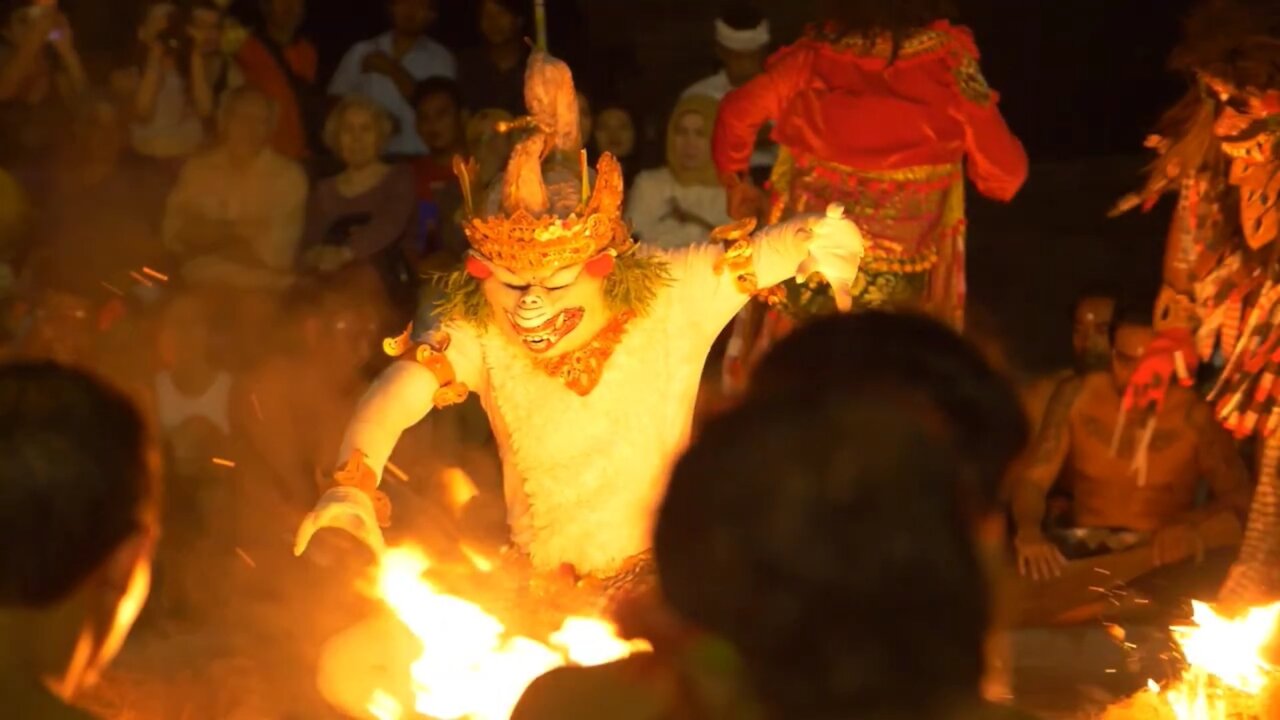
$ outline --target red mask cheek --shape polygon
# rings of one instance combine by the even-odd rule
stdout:
[[[615,266],[615,259],[613,255],[607,253],[596,257],[587,262],[585,266],[585,270],[591,277],[600,278],[608,276],[613,270]]]
[[[468,255],[465,265],[466,272],[472,277],[478,280],[486,280],[492,276],[493,272],[491,268],[473,255]]]

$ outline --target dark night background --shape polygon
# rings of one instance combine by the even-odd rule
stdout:
[[[1067,356],[1068,311],[1075,296],[1087,288],[1109,287],[1144,301],[1156,288],[1166,210],[1107,221],[1105,211],[1119,196],[1135,187],[1144,161],[1142,141],[1160,114],[1185,89],[1185,80],[1166,70],[1166,59],[1179,38],[1181,20],[1192,0],[958,0],[962,22],[975,30],[989,83],[1001,93],[1002,112],[1028,149],[1033,165],[1028,185],[1010,207],[988,203],[971,193],[970,286],[973,326],[1004,337],[1015,360],[1029,370],[1053,365]],[[569,61],[588,95],[599,100],[624,98],[629,106],[646,110],[645,126],[650,145],[655,145],[669,107],[682,88],[715,70],[710,26],[721,0],[548,0],[551,50]],[[381,0],[310,0],[306,31],[320,47],[324,76],[352,43],[385,30]],[[104,48],[133,35],[127,1],[65,0],[85,49]],[[441,16],[433,35],[456,51],[476,44],[475,0],[438,0]],[[757,0],[773,24],[776,44],[788,42],[812,16],[812,0]],[[235,11],[252,23],[256,0],[236,0]]]

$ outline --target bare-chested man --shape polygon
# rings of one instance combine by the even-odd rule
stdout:
[[[1248,512],[1251,492],[1246,468],[1228,433],[1215,422],[1210,406],[1190,389],[1174,386],[1156,417],[1146,449],[1146,472],[1139,472],[1136,462],[1151,415],[1131,413],[1120,432],[1117,450],[1113,451],[1123,391],[1154,333],[1149,317],[1118,313],[1113,327],[1111,372],[1095,372],[1064,381],[1051,399],[1025,475],[1015,493],[1016,547],[1021,574],[1041,581],[1059,576],[1066,563],[1063,550],[1046,535],[1044,526],[1047,493],[1060,476],[1074,488],[1071,539],[1095,551],[1124,550],[1150,542],[1152,567],[1176,563],[1218,545],[1222,532],[1206,530],[1240,522]],[[1208,503],[1195,507],[1200,480],[1208,482],[1211,493]]]

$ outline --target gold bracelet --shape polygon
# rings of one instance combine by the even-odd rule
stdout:
[[[390,523],[392,507],[388,496],[378,488],[378,477],[365,461],[367,456],[359,449],[353,449],[348,460],[333,476],[334,486],[349,487],[362,491],[371,500],[379,527],[388,527]]]
[[[463,383],[457,380],[456,373],[448,357],[443,353],[437,351],[426,345],[418,346],[415,359],[430,371],[437,381],[439,386],[433,395],[433,403],[436,408],[440,409],[461,403],[466,399],[470,392],[468,387]]]
[[[744,294],[753,295],[758,289],[758,279],[754,266],[754,253],[751,241],[751,235],[757,224],[756,218],[748,218],[714,229],[711,234],[711,241],[725,244],[724,254],[715,264],[715,272],[720,275],[726,270],[731,271],[737,289]]]

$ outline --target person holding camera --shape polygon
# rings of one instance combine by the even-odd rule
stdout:
[[[42,158],[59,138],[58,128],[63,127],[67,108],[81,95],[87,86],[85,71],[75,44],[71,27],[65,15],[50,0],[39,0],[12,11],[0,32],[0,123],[0,138],[4,146],[3,159],[8,163]]]
[[[190,156],[206,144],[207,125],[214,113],[218,98],[226,90],[241,83],[234,65],[222,52],[223,15],[219,6],[209,0],[198,0],[184,5],[163,1],[150,3],[146,8],[138,30],[138,40],[144,56],[141,64],[125,71],[117,81],[132,107],[131,144],[138,156],[162,161],[176,161]]]

